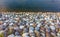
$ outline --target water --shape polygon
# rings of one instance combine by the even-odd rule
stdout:
[[[60,11],[60,0],[0,0],[0,7],[3,6],[4,6],[11,9],[23,9],[24,10],[25,9],[35,11]]]

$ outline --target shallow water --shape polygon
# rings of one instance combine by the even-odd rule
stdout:
[[[29,10],[27,9],[35,10],[40,11],[38,10],[47,11],[60,11],[60,0],[0,0],[0,7],[4,7],[4,6],[11,9],[21,9],[21,8],[26,9]]]

